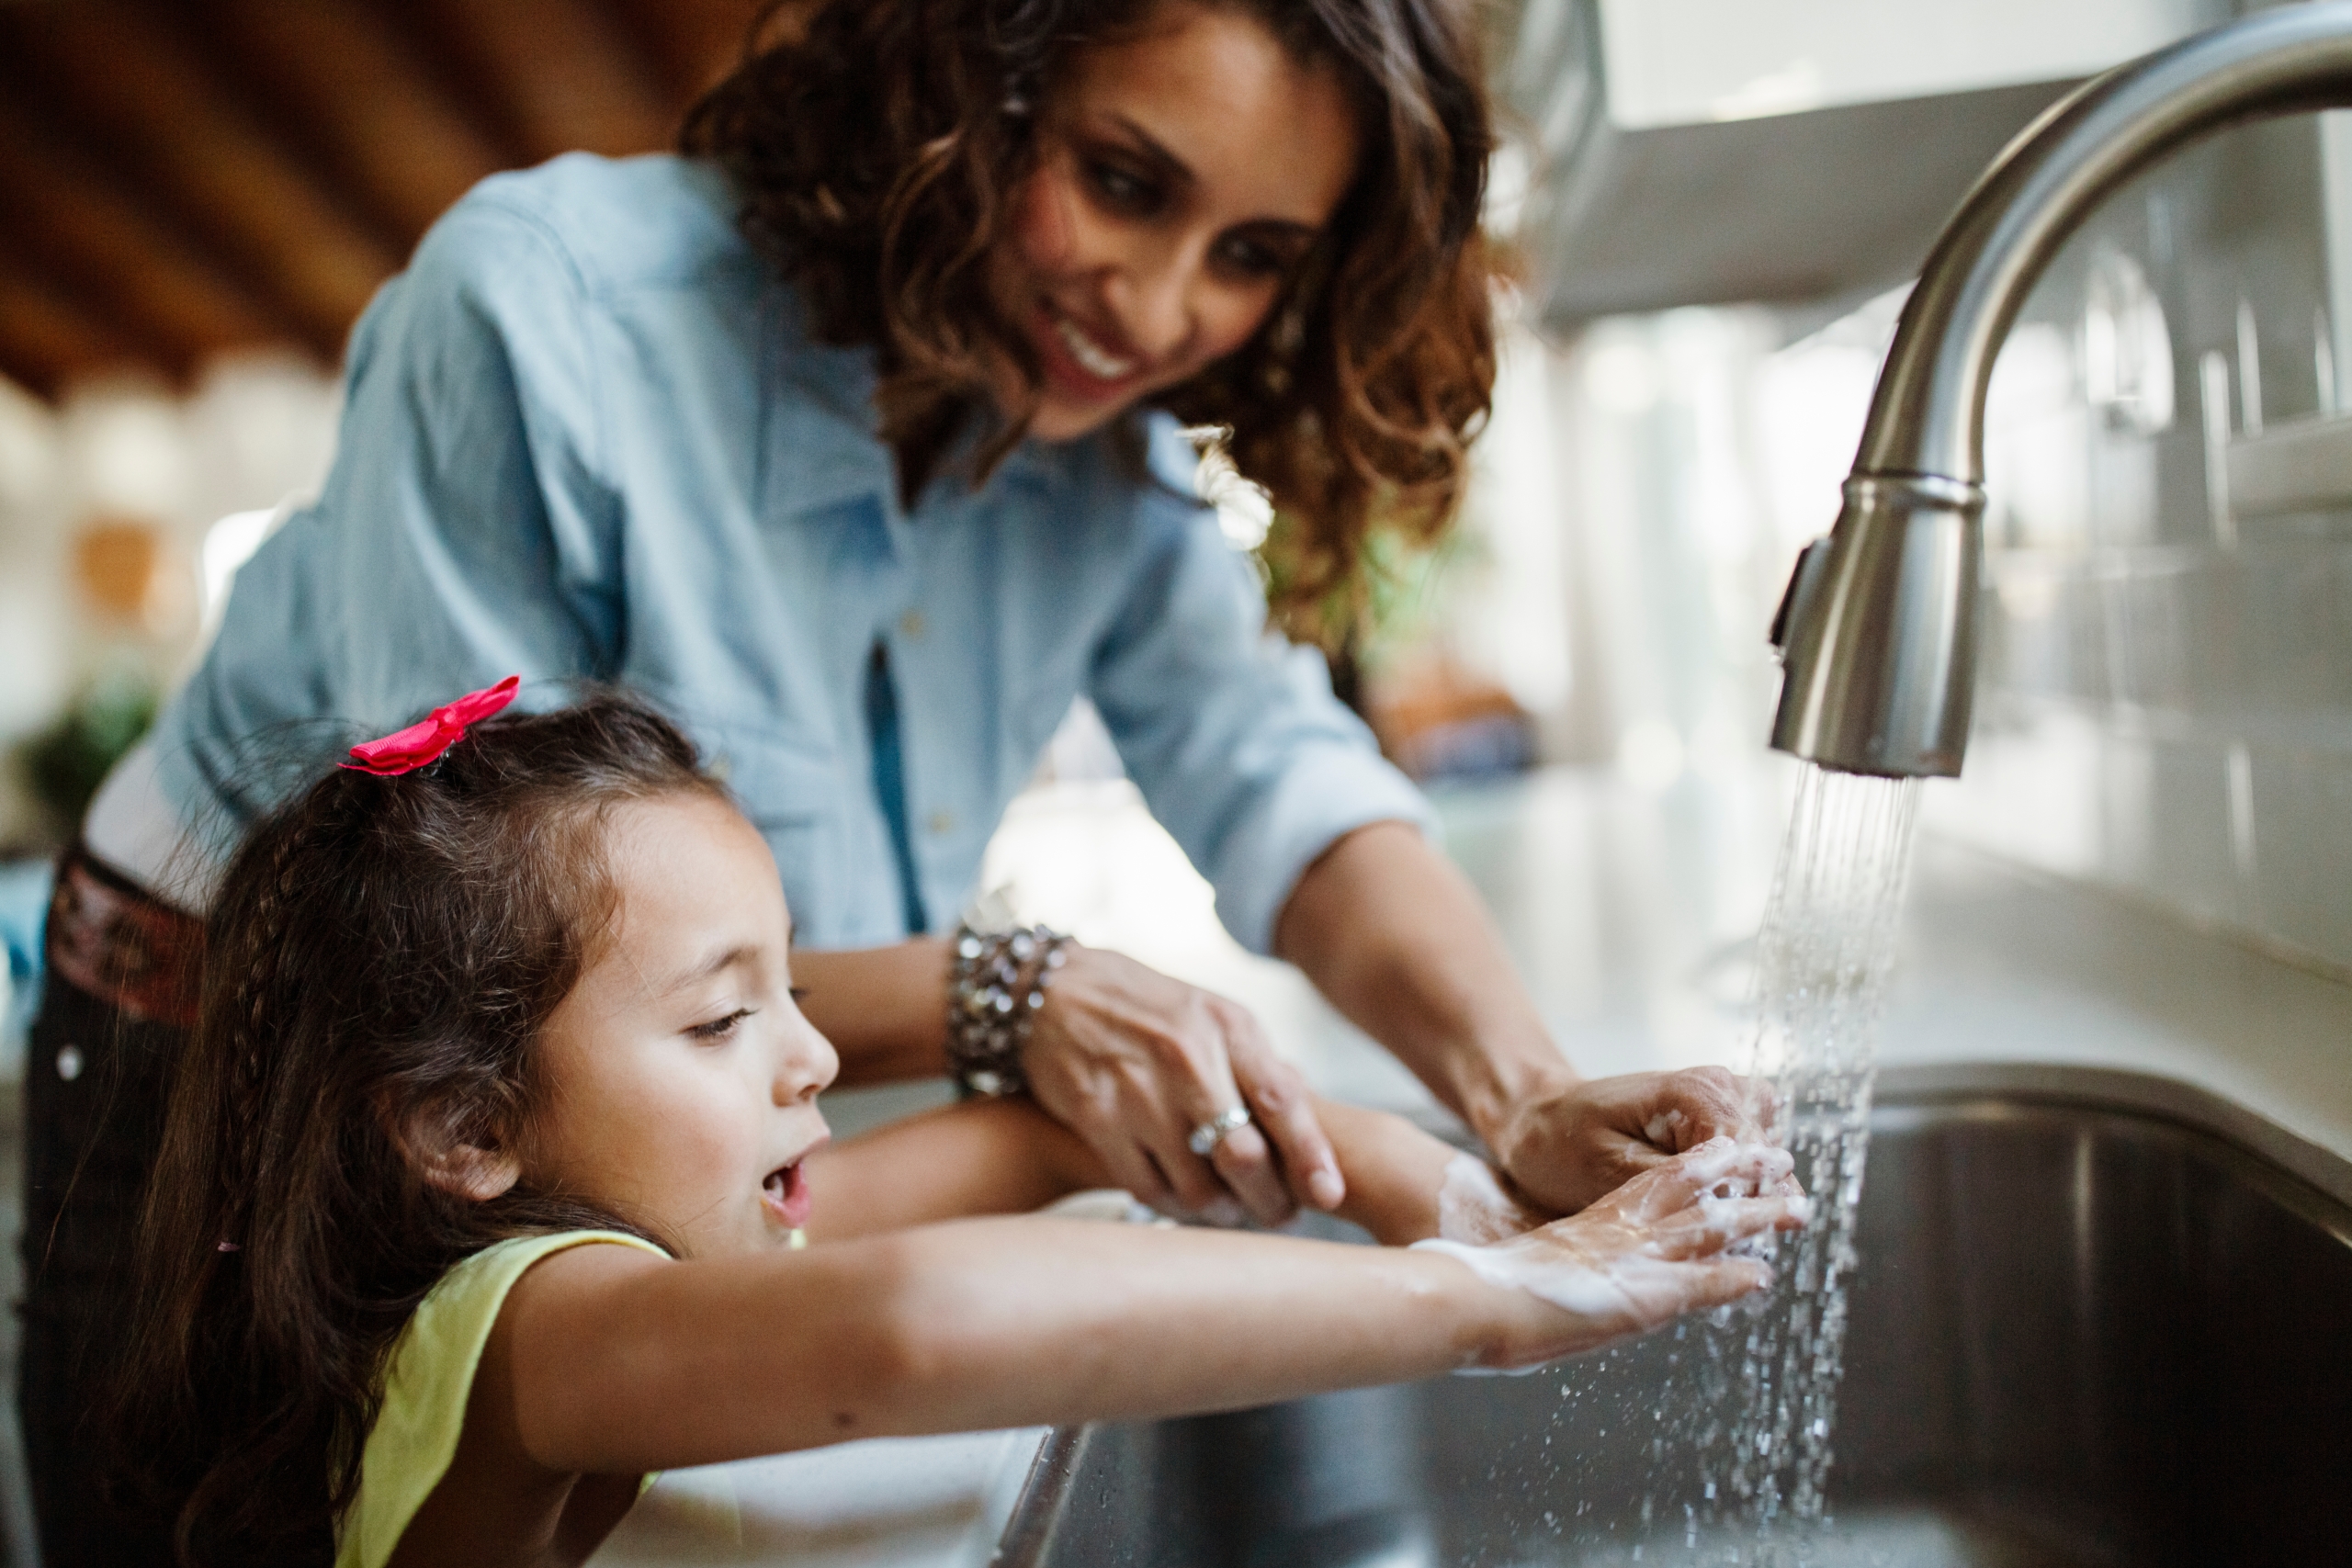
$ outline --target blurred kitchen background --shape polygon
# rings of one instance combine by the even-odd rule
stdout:
[[[1749,951],[1793,772],[1762,747],[1778,678],[1764,635],[1797,548],[1827,527],[1904,290],[1943,216],[1999,146],[2076,80],[2255,6],[2183,0],[1528,0],[1491,11],[1510,140],[1492,170],[1489,224],[1513,257],[1500,383],[1463,528],[1431,556],[1386,558],[1373,620],[1338,661],[1386,749],[1436,793],[1453,852],[1487,893],[1560,1039],[1588,1071],[1736,1057]],[[243,559],[326,473],[337,437],[336,356],[352,319],[437,212],[481,175],[579,147],[617,154],[666,146],[683,107],[735,58],[754,7],[729,0],[4,0],[0,26],[0,909],[11,953],[0,1081],[19,1082],[47,863],[100,776],[198,655]],[[1985,665],[1966,779],[1928,788],[1928,855],[2122,908],[2334,984],[2352,972],[2352,122],[2334,115],[2251,126],[2193,147],[2112,198],[2050,272],[2000,357],[1989,416]],[[1251,1000],[1286,1047],[1369,1099],[1418,1096],[1393,1064],[1351,1054],[1350,1034],[1286,970],[1240,953],[1081,710],[1006,822],[978,892]],[[1237,548],[1263,540],[1263,504],[1222,486]]]
[[[1516,254],[1502,376],[1464,526],[1433,556],[1388,558],[1373,620],[1341,662],[1390,753],[1442,793],[1457,853],[1484,866],[1564,1037],[1603,1014],[1675,1034],[1634,995],[1753,931],[1787,774],[1759,746],[1777,678],[1762,636],[1795,549],[1826,527],[1905,285],[1946,210],[2003,141],[2077,78],[2239,12],[2226,1],[1528,0],[1490,12],[1511,138],[1493,170],[1490,223]],[[14,0],[0,6],[0,884],[20,1024],[46,863],[104,769],[196,657],[241,561],[332,461],[338,412],[335,359],[349,321],[436,213],[481,175],[579,147],[616,154],[665,145],[683,106],[732,60],[754,12],[750,0]],[[2338,417],[2352,220],[2348,133],[2326,116],[2244,129],[2194,149],[2115,198],[2052,272],[2003,354],[1992,401],[1984,686],[1967,780],[1929,791],[1933,829],[2054,874],[2098,884],[2320,966],[2352,967],[2351,570],[2339,496],[2264,485],[2266,451]],[[1238,965],[1185,877],[1080,715],[991,862],[996,890],[1021,908],[1194,966]],[[1258,544],[1263,510],[1228,486],[1237,544]],[[1115,868],[1076,886],[1053,845],[1083,842],[1071,864]],[[1106,833],[1159,870],[1102,860]],[[1678,936],[1634,938],[1646,908]]]

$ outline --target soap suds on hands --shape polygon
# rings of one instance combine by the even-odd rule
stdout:
[[[1492,1166],[1464,1153],[1452,1158],[1445,1168],[1439,1195],[1439,1237],[1446,1241],[1478,1246],[1499,1241],[1523,1233],[1545,1223],[1546,1216],[1524,1204],[1505,1190]]]
[[[1647,1285],[1654,1295],[1658,1285],[1668,1282],[1673,1266],[1637,1257],[1625,1258],[1602,1269],[1560,1258],[1554,1249],[1521,1247],[1506,1244],[1476,1247],[1440,1238],[1413,1243],[1413,1249],[1442,1253],[1463,1262],[1489,1284],[1523,1290],[1567,1312],[1591,1319],[1639,1318],[1635,1292]]]
[[[1561,1355],[1659,1325],[1696,1306],[1721,1304],[1769,1281],[1769,1239],[1774,1230],[1804,1223],[1811,1210],[1804,1198],[1778,1194],[1793,1164],[1784,1149],[1713,1139],[1633,1179],[1576,1215],[1480,1243],[1467,1239],[1472,1227],[1493,1227],[1495,1197],[1512,1202],[1488,1168],[1447,1171],[1446,1188],[1457,1200],[1455,1229],[1446,1228],[1442,1193],[1441,1236],[1414,1246],[1455,1258],[1488,1284],[1526,1292],[1583,1321],[1583,1332],[1565,1334]]]

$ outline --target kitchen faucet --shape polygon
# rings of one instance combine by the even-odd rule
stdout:
[[[2281,6],[2196,36],[2093,79],[2054,105],[2013,141],[1968,194],[1935,244],[1901,314],[1832,533],[1802,554],[1772,630],[1785,670],[1771,745],[1835,771],[1890,776],[1957,776],[1966,746],[1975,674],[1976,604],[1982,550],[1984,410],[1995,358],[2021,305],[2058,248],[2106,194],[2199,134],[2250,118],[2352,104],[2352,0]]]

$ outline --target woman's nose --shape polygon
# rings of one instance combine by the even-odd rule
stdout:
[[[1193,324],[1193,292],[1200,278],[1200,259],[1190,245],[1164,245],[1143,248],[1115,281],[1112,303],[1120,328],[1133,348],[1148,360],[1157,362],[1179,355],[1191,337]]]

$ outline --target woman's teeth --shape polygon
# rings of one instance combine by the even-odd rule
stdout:
[[[1056,318],[1055,323],[1057,333],[1073,358],[1090,376],[1107,381],[1121,379],[1133,372],[1136,362],[1114,355],[1104,351],[1067,318]]]

